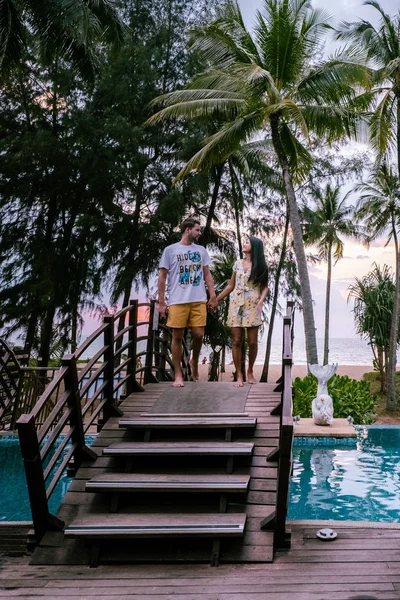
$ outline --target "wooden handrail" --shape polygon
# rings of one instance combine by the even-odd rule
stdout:
[[[168,340],[160,337],[160,328],[165,336],[165,331],[158,323],[158,311],[154,303],[140,303],[136,300],[131,300],[129,305],[115,314],[106,316],[102,324],[72,354],[64,356],[61,367],[39,398],[29,414],[23,414],[17,422],[26,474],[36,538],[38,542],[48,529],[62,529],[63,523],[49,512],[48,502],[67,464],[73,457],[73,471],[78,470],[83,460],[94,460],[98,455],[85,445],[85,434],[96,420],[99,427],[110,417],[122,414],[118,406],[118,399],[123,388],[127,394],[144,390],[136,380],[136,373],[144,371],[146,382],[157,381],[154,372],[163,380],[169,379],[169,375],[165,370],[165,364],[172,366],[169,356],[165,354],[168,350]],[[103,335],[102,346],[78,372],[77,359]],[[138,352],[138,328],[148,325],[146,352]],[[150,311],[146,321],[138,322],[138,308],[148,306]],[[146,356],[145,363],[141,369],[136,368],[137,358],[142,355]],[[184,345],[183,358],[185,365],[188,360],[188,349]],[[127,358],[121,361],[122,352],[127,353]],[[160,349],[160,345],[165,349],[164,356]],[[118,324],[119,329],[117,333],[114,327]],[[54,368],[45,369],[54,372]]]
[[[286,527],[289,496],[289,488],[292,469],[292,450],[294,431],[292,408],[292,380],[293,344],[294,302],[288,302],[286,314],[284,318],[283,327],[282,374],[280,387],[281,393],[281,402],[270,414],[280,414],[279,446],[268,455],[267,460],[278,460],[278,471],[275,510],[273,514],[262,520],[260,525],[261,529],[269,529],[274,531],[274,549],[289,548],[291,543],[290,534]]]

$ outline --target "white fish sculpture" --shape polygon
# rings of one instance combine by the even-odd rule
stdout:
[[[331,425],[333,422],[333,404],[332,399],[329,395],[327,385],[330,378],[336,373],[338,364],[333,364],[331,365],[308,365],[310,371],[318,380],[318,385],[317,394],[312,403],[312,413],[315,425]]]

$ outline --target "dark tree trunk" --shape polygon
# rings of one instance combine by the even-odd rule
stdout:
[[[280,278],[284,263],[286,254],[289,223],[289,210],[287,209],[282,247],[274,284],[273,301],[272,303],[270,321],[268,331],[266,347],[266,351],[263,369],[260,381],[263,382],[268,382],[269,366],[270,357],[272,342],[272,338],[276,313],[279,291]]]
[[[215,216],[215,212],[218,198],[222,175],[223,167],[222,165],[218,165],[215,169],[214,187],[210,205],[207,216],[206,224],[203,233],[202,239],[202,243],[206,248],[208,244],[210,239],[212,222]]]
[[[329,331],[330,309],[330,291],[331,287],[332,267],[332,245],[333,244],[329,243],[328,254],[328,261],[327,278],[326,291],[325,314],[325,320],[324,343],[324,350],[323,365],[327,365],[329,358]]]

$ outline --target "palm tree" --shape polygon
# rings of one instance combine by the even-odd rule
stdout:
[[[0,73],[4,75],[20,64],[29,39],[33,35],[35,43],[39,44],[42,57],[50,61],[55,56],[66,59],[87,79],[92,79],[96,63],[96,59],[93,50],[93,43],[99,41],[119,45],[123,38],[124,26],[118,15],[112,0],[41,0],[7,0],[0,3]]]
[[[400,248],[399,243],[400,221],[400,181],[393,169],[384,165],[377,167],[367,182],[356,186],[355,191],[361,192],[357,207],[357,218],[364,219],[368,242],[382,235],[387,234],[387,244],[394,240],[396,263],[395,272],[395,300],[392,312],[391,327],[388,354],[388,368],[386,372],[387,404],[388,409],[396,408],[397,404],[396,387],[396,375],[397,349],[399,330],[400,284]]]
[[[374,263],[372,271],[360,279],[356,278],[354,284],[350,286],[348,299],[354,298],[354,306],[353,310],[357,332],[367,339],[371,347],[380,376],[382,392],[386,391],[386,379],[385,374],[388,370],[388,353],[392,318],[395,296],[395,286],[391,269],[385,264],[382,269]]]
[[[304,218],[304,239],[306,244],[317,246],[319,260],[327,260],[327,276],[325,310],[324,349],[323,364],[328,364],[329,346],[330,302],[332,271],[332,263],[336,264],[343,256],[343,241],[340,236],[346,236],[355,238],[359,237],[359,232],[353,221],[354,206],[346,206],[347,195],[340,201],[340,187],[327,184],[324,190],[316,189],[314,193],[316,207],[313,211],[308,207],[304,208],[303,214]]]
[[[191,160],[186,169],[200,169],[205,162],[210,167],[216,155],[219,161],[230,155],[245,141],[252,144],[255,152],[269,148],[277,159],[281,170],[288,202],[292,232],[301,286],[307,357],[309,363],[318,363],[312,298],[300,218],[294,187],[294,178],[303,175],[310,167],[312,159],[304,145],[312,132],[330,142],[342,137],[356,134],[358,121],[353,85],[361,79],[365,84],[367,79],[366,71],[355,60],[344,63],[339,55],[329,61],[311,66],[322,37],[328,25],[328,18],[323,12],[312,9],[309,0],[264,0],[263,15],[258,11],[253,35],[246,29],[238,4],[234,0],[226,6],[217,20],[194,33],[194,45],[203,52],[210,66],[209,70],[196,78],[184,89],[161,96],[153,103],[163,108],[149,120],[153,123],[168,119],[215,118],[224,122],[217,132],[205,140],[203,148]]]
[[[374,113],[370,121],[371,140],[378,153],[378,157],[382,158],[386,153],[394,153],[397,161],[398,173],[400,173],[400,38],[400,12],[394,17],[385,13],[377,1],[369,0],[364,5],[373,7],[380,14],[380,21],[376,27],[369,22],[364,20],[350,23],[344,23],[338,33],[338,38],[355,43],[354,47],[363,48],[374,69],[373,74],[375,87],[369,99],[376,99],[376,105]],[[351,53],[354,48],[350,48]]]

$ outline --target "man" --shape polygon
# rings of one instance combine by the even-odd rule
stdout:
[[[207,317],[207,297],[205,285],[206,283],[210,297],[208,304],[210,310],[215,310],[217,303],[213,280],[209,267],[210,259],[207,250],[196,243],[201,235],[200,222],[193,218],[188,218],[181,225],[182,240],[165,248],[161,259],[158,286],[159,310],[160,316],[165,317],[168,311],[167,327],[172,328],[172,356],[175,373],[174,387],[184,387],[181,367],[182,341],[186,327],[191,328],[192,340],[192,358],[190,362],[193,380],[198,381],[198,363]],[[165,291],[168,274],[168,309],[165,298]]]

